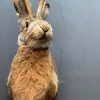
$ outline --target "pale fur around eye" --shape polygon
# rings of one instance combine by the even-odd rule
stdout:
[[[32,28],[33,28],[38,24],[35,22],[31,22],[28,28],[27,32],[30,32]]]

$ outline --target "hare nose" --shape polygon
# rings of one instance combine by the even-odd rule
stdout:
[[[45,34],[48,30],[43,30]]]
[[[42,29],[44,32],[45,33],[49,30],[47,29],[42,28]]]

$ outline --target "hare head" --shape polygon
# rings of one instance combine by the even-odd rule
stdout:
[[[49,47],[49,45],[52,39],[53,33],[52,34],[52,29],[51,25],[47,22],[43,20],[40,20],[36,19],[36,21],[31,22],[27,28],[28,29],[23,30],[19,35],[18,40],[18,44],[20,45],[24,45],[22,44],[29,46],[29,47],[38,48],[45,48]]]
[[[35,14],[33,13],[29,0],[12,0],[14,1],[14,5],[18,16],[19,17],[19,21],[21,25],[21,31],[18,37],[18,44],[19,46],[24,45],[28,45],[26,46],[32,47],[37,49],[38,48],[45,48],[49,47],[49,45],[52,39],[52,28],[50,24],[46,21],[47,16],[49,13],[49,9],[50,7],[48,3],[44,0],[39,0],[39,4],[38,6],[37,13]],[[21,9],[22,8],[24,9]]]

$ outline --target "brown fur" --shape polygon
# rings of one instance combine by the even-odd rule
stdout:
[[[43,44],[40,45],[42,46],[36,46],[39,48],[34,48],[34,45],[27,45],[30,43],[26,43],[30,41],[25,41],[23,39],[23,43],[21,44],[19,46],[16,54],[13,60],[11,70],[8,79],[8,86],[9,92],[13,99],[14,100],[54,100],[52,99],[56,96],[58,89],[58,80],[56,71],[56,67],[53,61],[49,47],[49,43],[46,48],[42,47]],[[36,20],[37,24],[36,23],[36,27],[38,23],[39,24],[41,28],[42,25],[42,28],[44,31],[44,34],[50,37],[51,31],[49,30],[52,30],[50,25],[45,21],[40,20]],[[37,29],[31,28],[30,33],[24,32],[23,34],[26,36],[25,34],[30,35],[29,40],[31,39],[31,41],[40,41],[41,43],[41,39],[36,38],[32,38],[38,33],[35,33],[39,31],[35,30]],[[44,30],[46,27],[48,28],[46,32],[45,34],[45,30]],[[48,40],[44,42],[47,42],[51,40],[52,39],[46,39]],[[39,36],[41,36],[42,33],[39,33],[38,37]],[[38,28],[40,29],[39,26]],[[40,38],[42,37],[39,37]],[[24,43],[25,42],[25,45]]]
[[[45,1],[46,0],[39,0],[38,8],[37,11],[36,18],[41,19],[42,19],[41,15],[42,15],[43,8]]]
[[[36,18],[32,18],[26,26],[24,26],[21,32],[18,37],[18,44],[19,46],[16,54],[14,58],[12,63],[10,72],[8,78],[8,82],[7,82],[9,94],[10,94],[13,100],[54,100],[58,90],[58,78],[56,70],[56,67],[53,61],[53,59],[51,55],[51,50],[50,52],[49,46],[51,42],[53,34],[51,25],[47,22],[40,19],[44,19],[41,15],[43,12],[43,8],[45,0],[39,0],[39,6],[37,11]],[[29,0],[13,0],[16,8],[17,8],[17,12],[19,15],[19,17],[23,15],[24,12],[31,17],[32,13],[32,10],[29,3]],[[48,14],[49,8],[48,4],[47,7],[45,4],[44,12],[45,20],[47,16]],[[26,17],[24,20],[22,16],[21,23],[22,27],[24,22],[25,25],[27,21]],[[22,7],[24,9],[19,9]],[[22,5],[20,4],[21,2],[22,4]]]
[[[30,0],[13,0],[13,3],[18,16],[20,17],[18,18],[23,17],[32,17],[33,15],[33,14],[30,2],[28,1]]]
[[[29,23],[31,19],[33,16],[33,14],[31,4],[29,1],[30,0],[13,0],[14,8],[15,6],[16,13],[18,17],[18,22],[19,22],[21,26],[21,30],[24,30],[22,29],[26,27],[26,23]]]
[[[50,50],[33,50],[33,49],[26,46],[25,47],[23,46],[24,47],[19,47],[16,55],[13,61],[11,71],[9,75],[8,82],[9,91],[10,95],[12,95],[14,100],[49,100],[44,98],[48,98],[49,95],[50,100],[51,100],[55,97],[58,89],[58,82],[56,73],[55,69],[55,65],[53,63],[51,55],[49,51]]]

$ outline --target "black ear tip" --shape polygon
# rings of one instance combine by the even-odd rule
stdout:
[[[47,2],[46,1],[45,6],[48,6],[46,7],[50,8],[50,4]]]

